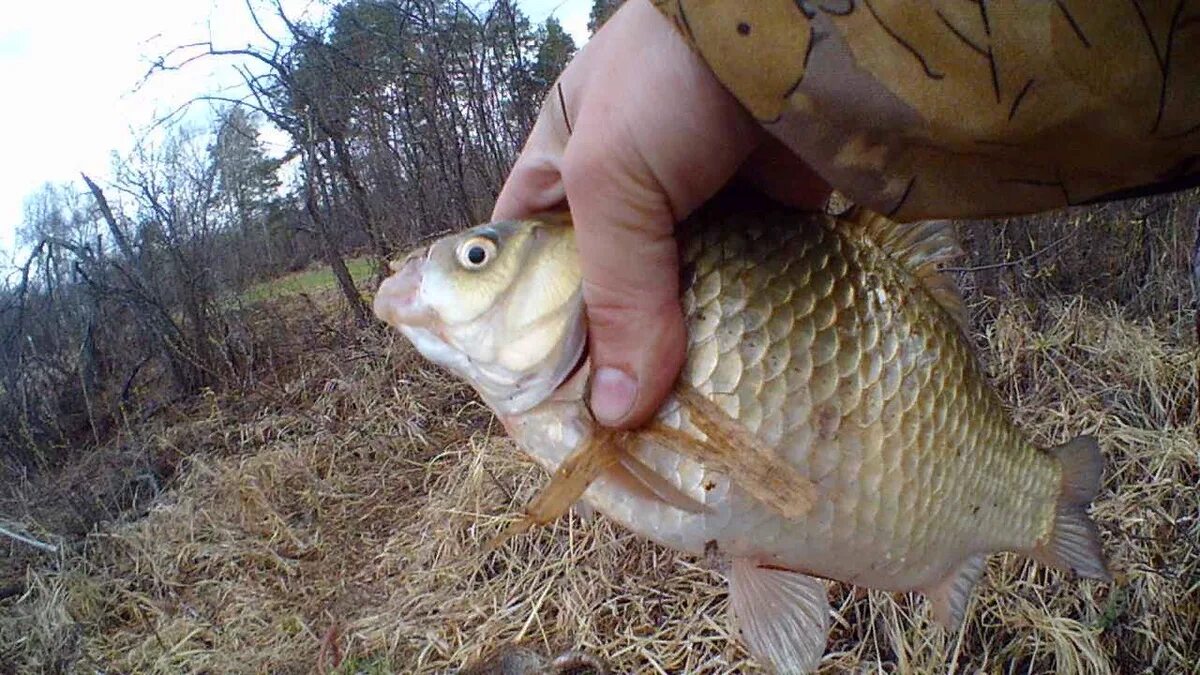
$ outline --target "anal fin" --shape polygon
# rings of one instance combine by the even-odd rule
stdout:
[[[748,559],[734,558],[730,575],[730,602],[734,627],[752,655],[780,675],[798,675],[815,671],[825,650],[831,623],[826,585],[822,580],[800,573],[760,566]]]
[[[971,593],[986,568],[988,553],[979,553],[968,557],[938,584],[924,591],[931,607],[933,618],[949,630],[957,630],[963,621]]]

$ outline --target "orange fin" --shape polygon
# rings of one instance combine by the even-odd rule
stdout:
[[[485,546],[486,553],[494,550],[513,537],[523,533],[535,526],[548,524],[567,513],[597,477],[618,463],[621,453],[623,432],[597,429],[585,444],[570,455],[561,463],[552,476],[549,483],[538,492],[528,505],[524,517],[512,523]]]
[[[596,427],[588,441],[560,464],[547,483],[527,505],[525,516],[514,522],[487,544],[485,550],[490,552],[508,540],[537,526],[546,525],[564,515],[573,507],[588,520],[594,515],[592,508],[580,500],[588,487],[599,477],[606,474],[614,480],[620,481],[629,490],[638,492],[690,513],[699,513],[707,511],[706,507],[676,487],[628,451],[632,433]]]
[[[1096,438],[1089,436],[1082,436],[1049,451],[1060,461],[1062,468],[1062,491],[1059,497],[1053,528],[1046,540],[1035,547],[1029,555],[1044,564],[1085,577],[1108,581],[1112,580],[1101,545],[1097,527],[1087,513],[1087,507],[1099,492],[1103,466],[1103,460]]]
[[[951,630],[958,630],[963,620],[972,591],[986,569],[988,553],[978,553],[967,558],[938,584],[924,592],[930,604],[933,617],[936,621]]]
[[[753,657],[782,675],[808,673],[816,670],[824,653],[831,624],[826,584],[821,580],[801,573],[759,566],[750,560],[734,558],[729,578],[730,606],[734,627]]]

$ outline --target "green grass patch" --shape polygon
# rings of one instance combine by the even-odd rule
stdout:
[[[330,267],[324,264],[260,283],[250,287],[242,295],[242,301],[249,303],[254,303],[290,295],[320,292],[337,289],[337,282]],[[369,259],[364,257],[347,260],[346,263],[354,283],[359,287],[371,276],[372,267]]]

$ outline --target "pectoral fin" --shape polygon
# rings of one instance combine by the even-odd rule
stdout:
[[[596,478],[618,464],[623,451],[621,441],[618,437],[621,432],[603,431],[593,434],[585,444],[566,458],[552,475],[549,483],[540,490],[526,508],[525,516],[511,524],[487,544],[485,552],[494,550],[511,538],[528,530],[537,525],[545,525],[567,513]]]
[[[488,543],[485,550],[492,551],[509,539],[536,526],[545,525],[564,515],[574,506],[590,513],[591,508],[579,501],[589,486],[602,475],[623,485],[627,490],[655,499],[690,513],[706,512],[706,507],[669,482],[629,452],[630,436],[627,432],[597,427],[587,442],[564,460],[552,475],[548,484],[542,488],[528,505],[524,517],[512,523]]]
[[[950,630],[957,630],[962,622],[971,593],[986,567],[987,561],[987,553],[980,553],[967,558],[937,585],[924,592],[929,601],[934,619]]]
[[[609,474],[616,480],[632,483],[631,488],[640,489],[645,494],[666,504],[689,513],[702,513],[708,511],[707,507],[685,493],[652,469],[631,453],[627,451],[620,454],[617,465],[609,469]]]
[[[809,673],[816,669],[824,652],[831,623],[826,585],[819,579],[796,572],[764,567],[745,559],[734,559],[730,576],[730,604],[736,631],[754,657],[781,675]]]

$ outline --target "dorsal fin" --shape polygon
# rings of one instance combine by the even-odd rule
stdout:
[[[953,229],[951,221],[939,220],[899,223],[856,205],[842,217],[860,225],[871,239],[913,275],[935,301],[951,315],[964,333],[969,329],[965,304],[957,283],[949,274],[939,270],[939,265],[956,259],[964,254]]]

